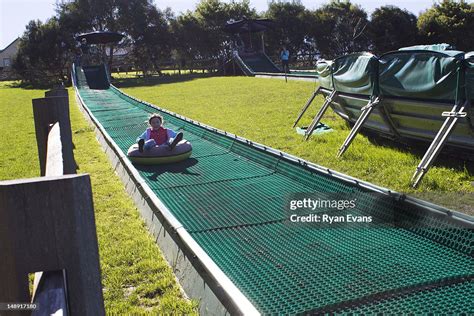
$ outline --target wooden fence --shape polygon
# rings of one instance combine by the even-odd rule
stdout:
[[[222,62],[218,59],[204,59],[202,60],[190,60],[185,62],[171,61],[161,63],[158,65],[159,69],[149,69],[146,71],[148,76],[156,75],[160,72],[167,71],[172,71],[178,74],[187,74],[188,72],[193,73],[203,73],[207,72],[209,73],[216,72],[222,68]],[[128,63],[114,64],[110,67],[112,72],[128,72],[143,73],[143,69]]]
[[[290,69],[299,70],[314,70],[316,69],[316,65],[319,58],[319,54],[299,54],[295,56],[290,56]],[[275,62],[279,67],[281,67],[281,63],[280,56],[275,54],[270,56],[269,56],[271,60]]]
[[[67,89],[47,91],[44,98],[33,100],[33,107],[41,178],[0,181],[0,251],[2,258],[0,265],[0,314],[5,311],[20,315],[30,314],[35,305],[32,315],[50,315],[62,309],[63,315],[105,315],[102,291],[97,240],[90,178],[88,174],[77,175],[74,158]],[[31,273],[36,273],[33,294],[30,296],[28,276]],[[30,302],[35,304],[31,305],[21,305]],[[24,163],[31,164],[31,160]]]

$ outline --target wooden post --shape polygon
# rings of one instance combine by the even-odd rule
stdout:
[[[62,148],[59,123],[55,123],[51,128],[48,135],[47,144],[47,151],[45,176],[62,176],[64,173],[64,162],[62,156]]]
[[[105,315],[104,310],[95,222],[90,179],[88,175],[67,175],[59,177],[49,177],[4,181],[0,181],[0,252],[2,259],[0,266],[0,302],[29,302],[28,273],[39,271],[48,271],[65,269],[67,278],[70,315]]]
[[[60,126],[60,130],[62,147],[62,154],[64,162],[64,174],[74,174],[76,171],[76,164],[73,155],[73,148],[71,126],[69,116],[69,104],[67,96],[54,96],[50,97],[37,99],[33,99],[33,108],[38,152],[40,163],[41,176],[45,176],[46,165],[47,136],[48,136],[50,125],[59,122]],[[65,93],[58,90],[52,90],[56,93]]]

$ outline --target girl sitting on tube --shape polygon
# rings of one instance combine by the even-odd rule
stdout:
[[[150,149],[156,146],[162,146],[164,145],[169,146],[169,150],[173,150],[176,145],[183,139],[183,133],[180,132],[178,133],[170,129],[165,128],[162,126],[164,121],[162,116],[156,113],[151,115],[148,121],[150,127],[148,127],[144,133],[137,138],[139,149],[139,153]]]

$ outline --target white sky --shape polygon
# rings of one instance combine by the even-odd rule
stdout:
[[[25,31],[25,27],[30,20],[37,19],[44,21],[55,14],[54,12],[56,0],[0,0],[0,49],[2,49]],[[360,4],[369,14],[375,9],[383,5],[392,4],[409,11],[417,15],[433,5],[434,0],[351,0],[354,3]],[[163,9],[170,6],[174,12],[178,14],[187,10],[192,10],[196,7],[197,0],[154,0],[157,7]],[[302,0],[302,3],[309,9],[316,9],[322,4],[329,2],[329,0]],[[268,4],[268,0],[250,0],[251,5],[256,8],[258,12],[266,11]]]

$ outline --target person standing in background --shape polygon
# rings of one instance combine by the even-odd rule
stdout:
[[[285,46],[282,46],[282,49],[280,53],[280,57],[283,69],[283,70],[285,73],[289,73],[289,57],[290,53],[289,52]]]
[[[82,66],[86,66],[89,65],[90,61],[89,53],[89,46],[86,38],[82,38],[80,45],[81,55],[81,64]]]

